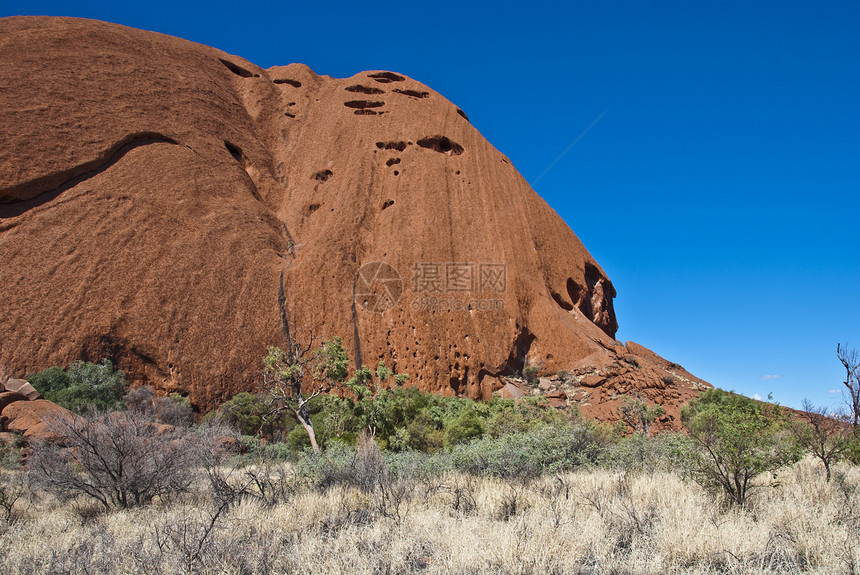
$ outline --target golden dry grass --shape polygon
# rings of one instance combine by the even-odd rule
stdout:
[[[521,484],[455,474],[412,484],[397,506],[377,492],[367,493],[342,485],[323,491],[304,487],[284,502],[271,506],[247,497],[227,510],[204,537],[214,507],[203,497],[160,503],[142,508],[106,513],[90,513],[88,506],[61,505],[49,497],[20,503],[16,521],[0,528],[0,573],[52,573],[358,574],[411,573],[442,574],[539,574],[794,573],[847,574],[860,572],[860,467],[839,466],[835,480],[825,484],[821,468],[809,458],[774,478],[769,477],[748,509],[729,508],[694,484],[666,472],[625,475],[604,470],[580,471]]]

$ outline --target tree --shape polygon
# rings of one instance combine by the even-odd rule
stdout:
[[[753,487],[752,480],[766,471],[774,472],[786,465],[796,462],[799,457],[799,449],[790,442],[785,442],[782,436],[788,420],[787,414],[779,406],[764,404],[742,396],[715,388],[705,392],[682,410],[682,421],[698,448],[689,454],[688,464],[694,478],[705,486],[722,490],[733,502],[741,506],[745,504]]]
[[[619,413],[627,424],[635,431],[639,431],[644,436],[648,436],[651,425],[665,412],[661,405],[655,404],[650,407],[637,395],[632,397],[628,396],[624,397],[621,404],[618,408]]]
[[[843,365],[846,371],[846,377],[843,383],[848,393],[848,401],[852,425],[856,433],[860,428],[860,355],[856,349],[849,349],[847,344],[837,344],[837,357]]]
[[[792,431],[796,441],[802,449],[809,452],[823,463],[826,473],[826,482],[831,480],[831,465],[840,459],[848,448],[850,444],[842,428],[845,424],[829,416],[824,408],[815,406],[807,399],[803,399],[803,411],[800,415],[801,419],[793,422]]]
[[[312,350],[314,341],[312,336],[307,345],[302,345],[290,338],[286,350],[270,345],[264,361],[262,388],[273,401],[273,413],[287,412],[292,414],[307,433],[314,453],[320,451],[310,414],[309,403],[315,398],[343,384],[347,374],[348,355],[339,337],[326,341],[316,350]]]

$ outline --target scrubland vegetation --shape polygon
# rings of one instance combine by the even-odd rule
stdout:
[[[12,518],[0,528],[0,567],[7,573],[518,573],[855,573],[860,563],[860,469],[844,464],[837,465],[833,481],[826,483],[821,465],[808,458],[774,476],[769,474],[757,478],[762,488],[746,507],[734,506],[664,466],[638,465],[630,472],[605,464],[523,478],[459,470],[452,457],[384,453],[367,440],[356,449],[332,446],[322,456],[308,455],[293,463],[250,458],[238,465],[222,461],[217,469],[198,469],[186,491],[155,499],[149,504],[107,511],[87,498],[60,499],[37,488],[17,502]],[[216,489],[209,472],[228,482],[229,489]]]
[[[574,410],[558,411],[535,399],[480,402],[429,395],[406,386],[402,376],[391,389],[379,384],[394,375],[381,364],[375,373],[365,369],[348,379],[345,394],[315,396],[300,414],[276,394],[240,394],[213,413],[196,418],[183,397],[157,398],[144,387],[124,395],[120,411],[80,407],[75,420],[54,421],[54,430],[68,438],[65,445],[34,444],[24,469],[14,445],[6,448],[0,461],[0,573],[447,573],[803,573],[860,573],[860,471],[855,430],[813,413],[804,418],[790,417],[788,411],[719,390],[707,391],[682,413],[686,432],[648,435],[647,424],[656,407],[625,401],[619,414],[628,423],[610,426],[583,421]],[[79,384],[53,372],[54,390]],[[309,441],[308,425],[316,436],[318,451]],[[82,364],[80,373],[97,373]]]

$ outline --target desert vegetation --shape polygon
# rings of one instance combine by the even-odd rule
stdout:
[[[622,403],[621,414],[628,422],[613,426],[584,421],[575,410],[555,410],[536,398],[482,402],[429,395],[409,386],[383,365],[347,376],[339,342],[327,342],[325,351],[303,365],[330,389],[338,387],[342,394],[313,394],[289,384],[289,357],[271,349],[265,367],[280,386],[262,386],[259,394],[241,394],[196,422],[188,401],[178,396],[157,398],[147,387],[128,391],[114,410],[87,408],[50,424],[65,441],[30,445],[25,467],[17,444],[6,447],[0,460],[0,569],[5,573],[659,573],[857,573],[860,569],[860,468],[851,448],[858,442],[851,421],[837,425],[819,412],[798,419],[783,409],[720,390],[706,391],[683,412],[686,433],[649,434],[648,425],[657,409],[634,397]],[[305,393],[301,407],[290,393]]]
[[[645,446],[646,457],[629,470],[618,466],[642,445],[599,464],[527,476],[494,473],[497,468],[463,467],[454,456],[383,452],[373,440],[364,437],[356,446],[332,445],[319,456],[311,452],[293,462],[279,462],[256,455],[200,463],[200,468],[184,471],[192,481],[182,490],[141,505],[109,510],[86,497],[68,499],[30,486],[0,530],[0,564],[6,573],[678,573],[855,573],[860,559],[860,470],[843,462],[835,467],[834,480],[826,483],[820,463],[808,457],[776,476],[766,473],[756,479],[763,488],[743,507],[728,504],[666,463],[654,464],[655,445]]]

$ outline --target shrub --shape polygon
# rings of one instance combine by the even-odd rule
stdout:
[[[679,461],[688,460],[690,451],[696,447],[693,441],[687,434],[681,433],[663,432],[653,437],[636,434],[620,438],[607,446],[600,455],[600,463],[609,468],[627,472],[654,472],[659,470],[676,471],[684,471]]]
[[[467,408],[462,410],[445,428],[445,446],[449,447],[482,437],[484,433],[484,424],[475,406],[471,405]]]
[[[529,397],[519,400],[493,398],[487,405],[490,414],[486,417],[485,433],[493,437],[499,437],[508,433],[521,433],[541,425],[561,422],[563,417],[558,411],[551,407],[540,403],[538,399],[533,397]],[[578,410],[572,414],[574,418],[578,417]]]
[[[848,441],[845,450],[843,454],[846,460],[855,465],[860,465],[860,434],[854,432]]]
[[[0,514],[2,514],[2,521],[7,524],[11,524],[14,519],[16,502],[24,495],[25,487],[22,473],[5,473],[0,469]]]
[[[104,359],[100,364],[79,361],[75,362],[65,371],[59,367],[52,367],[29,376],[28,381],[44,398],[77,413],[82,413],[88,410],[118,410],[126,408],[122,398],[126,394],[127,383],[125,373],[120,370],[116,370],[110,360]]]
[[[298,460],[296,464],[296,474],[303,482],[308,483],[317,488],[325,490],[336,485],[345,484],[350,481],[352,463],[356,452],[353,447],[343,442],[333,441],[324,452],[305,451]]]
[[[273,407],[268,399],[246,392],[241,392],[220,406],[214,416],[219,417],[223,422],[236,428],[242,435],[259,436],[275,439],[281,439],[290,431],[295,424],[286,414],[278,413],[273,413]]]
[[[23,438],[19,436],[16,436],[15,440],[7,444],[0,442],[0,470],[4,469],[17,469],[21,467],[22,461],[21,450],[24,446]]]
[[[529,366],[524,368],[522,372],[524,380],[530,384],[533,384],[537,382],[539,373],[539,368],[536,366]]]
[[[157,496],[167,496],[185,491],[192,482],[197,461],[196,442],[192,440],[190,431],[174,428],[165,429],[153,423],[141,414],[132,412],[114,412],[106,414],[78,416],[70,419],[58,418],[48,422],[51,430],[65,438],[66,446],[45,442],[35,444],[33,460],[30,466],[38,483],[62,497],[67,498],[83,495],[93,499],[108,509],[116,507],[125,508],[147,503]]]
[[[490,475],[506,478],[533,478],[545,473],[552,473],[573,469],[596,462],[601,449],[592,426],[585,424],[558,424],[540,426],[526,432],[508,434],[497,438],[487,437],[454,447],[450,453],[455,468],[477,475]]]
[[[369,434],[363,433],[359,438],[355,448],[355,452],[350,471],[350,483],[355,487],[366,493],[372,492],[379,487],[384,486],[388,481],[388,470],[384,456],[379,446]]]
[[[173,393],[166,397],[162,397],[155,400],[154,405],[155,414],[158,421],[165,424],[183,427],[191,427],[194,423],[195,415],[189,399],[177,393]]]
[[[173,393],[166,397],[156,398],[154,388],[147,386],[142,386],[129,391],[123,398],[128,411],[159,422],[164,424],[182,427],[191,427],[194,423],[195,415],[189,399],[177,393]]]
[[[791,421],[790,430],[799,448],[811,454],[821,462],[825,469],[826,481],[830,481],[832,474],[832,465],[844,457],[850,448],[850,441],[853,435],[838,421],[830,416],[825,408],[815,406],[806,398],[803,402],[803,411],[798,419]]]

